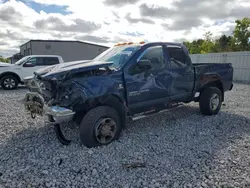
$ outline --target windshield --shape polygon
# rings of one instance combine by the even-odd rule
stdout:
[[[20,65],[26,60],[30,57],[29,56],[25,56],[27,57],[24,57],[19,60],[14,64],[16,65]]]
[[[121,67],[126,61],[130,57],[131,57],[134,52],[139,49],[140,46],[139,45],[137,46],[120,46],[111,48],[105,51],[93,59],[93,60],[98,61],[102,61],[111,62],[113,63],[111,67],[116,68]]]

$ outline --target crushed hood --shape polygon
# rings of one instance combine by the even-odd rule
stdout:
[[[104,68],[109,66],[113,64],[112,62],[95,61],[89,60],[85,60],[83,61],[78,61],[68,62],[60,64],[54,66],[50,66],[39,70],[35,72],[35,74],[45,79],[51,79],[52,77],[55,78],[59,79],[59,80],[64,78],[65,76],[74,74],[82,72],[96,69],[100,68]]]

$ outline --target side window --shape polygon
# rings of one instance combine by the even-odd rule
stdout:
[[[36,57],[36,65],[39,66],[44,66],[43,59],[42,57]]]
[[[170,61],[170,68],[183,68],[187,66],[187,59],[185,54],[182,49],[183,48],[173,47],[167,47]]]
[[[146,49],[137,60],[137,63],[132,66],[131,67],[129,71],[132,74],[137,74],[148,71],[149,70],[160,70],[165,66],[164,55],[162,46],[154,46]]]
[[[27,67],[33,67],[37,65],[37,62],[35,57],[31,58],[22,66]]]
[[[162,46],[153,46],[155,47],[150,47],[144,51],[144,52],[143,56],[138,60],[146,60],[150,61],[153,70],[158,70],[164,67],[165,62],[164,61],[164,56]]]
[[[44,66],[48,66],[52,65],[59,64],[59,59],[56,57],[45,57],[43,58],[44,64]]]

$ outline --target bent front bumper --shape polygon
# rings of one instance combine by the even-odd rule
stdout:
[[[41,116],[46,115],[49,117],[49,121],[54,123],[58,123],[59,124],[64,122],[68,122],[72,120],[75,114],[76,113],[71,110],[63,107],[57,106],[50,106],[46,105],[43,98],[39,93],[35,92],[27,92],[24,99],[24,103],[25,109],[29,112],[30,112],[32,117],[35,118],[36,115],[40,115]]]
[[[50,106],[52,107],[45,106],[45,114],[51,117],[53,121],[54,122],[59,124],[64,122],[68,122],[72,120],[75,114],[76,113],[71,110],[63,107],[57,106]]]

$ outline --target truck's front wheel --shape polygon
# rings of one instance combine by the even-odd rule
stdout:
[[[8,75],[4,76],[1,80],[1,87],[6,90],[12,90],[17,88],[18,84],[18,80],[15,76],[11,75]]]
[[[122,128],[121,118],[120,117],[116,110],[110,107],[106,106],[99,106],[89,111],[84,117],[80,125],[80,138],[82,143],[89,148],[98,146],[102,145],[106,145],[119,138]]]
[[[209,88],[205,88],[201,93],[199,104],[201,112],[205,115],[213,115],[217,114],[220,110],[222,101],[222,95],[221,90],[215,87],[207,87]]]

